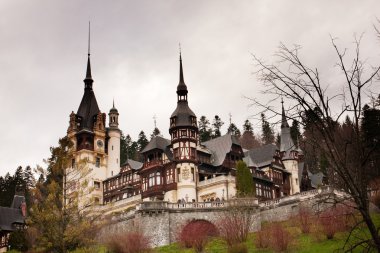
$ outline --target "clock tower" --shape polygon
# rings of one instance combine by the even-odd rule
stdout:
[[[105,125],[106,119],[106,114],[100,111],[96,99],[93,89],[93,82],[91,71],[90,54],[88,54],[86,76],[84,80],[84,93],[80,104],[77,113],[72,112],[70,115],[70,122],[67,135],[74,145],[71,152],[72,156],[71,167],[67,169],[67,173],[66,181],[80,181],[87,180],[87,189],[80,189],[83,194],[79,201],[81,205],[86,205],[95,202],[102,203],[102,189],[101,182],[106,179],[107,173],[107,158],[108,160],[106,141],[106,129]]]
[[[197,119],[195,113],[188,107],[188,92],[187,87],[184,81],[181,51],[180,53],[180,68],[179,83],[177,87],[177,107],[170,117],[170,125],[169,132],[171,136],[171,142],[173,154],[173,158],[176,165],[177,193],[177,199],[183,199],[189,202],[193,200],[197,201],[196,185],[197,179],[197,163],[196,150],[198,139],[198,134]]]

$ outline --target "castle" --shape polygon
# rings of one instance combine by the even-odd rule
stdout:
[[[295,194],[300,192],[300,180],[302,176],[303,164],[302,160],[303,156],[302,151],[293,144],[283,105],[282,104],[281,147],[271,144],[250,150],[244,150],[241,146],[237,137],[229,134],[201,143],[198,136],[197,115],[190,109],[188,101],[189,92],[185,83],[181,55],[179,61],[179,83],[177,87],[177,106],[168,120],[169,126],[170,140],[159,136],[153,137],[141,153],[144,161],[140,162],[128,159],[126,163],[120,165],[120,144],[121,132],[119,128],[119,114],[114,104],[108,114],[108,126],[106,125],[107,115],[99,109],[93,88],[93,81],[91,71],[90,54],[88,54],[87,69],[84,81],[84,92],[82,100],[76,113],[71,112],[67,136],[73,143],[71,155],[71,165],[68,171],[75,171],[84,159],[89,172],[84,176],[92,190],[86,192],[86,201],[94,204],[106,206],[112,203],[126,203],[129,207],[137,203],[155,200],[161,200],[169,202],[207,202],[227,200],[236,196],[235,174],[237,161],[244,160],[252,172],[257,198],[261,200],[267,200]],[[70,186],[71,191],[78,190],[78,183]]]

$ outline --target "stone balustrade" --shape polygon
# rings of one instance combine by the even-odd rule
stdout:
[[[259,204],[260,207],[272,207],[280,205],[281,203],[298,202],[312,198],[313,198],[318,195],[327,194],[332,194],[332,193],[336,194],[340,192],[333,189],[328,186],[317,189],[315,189],[303,192],[293,195],[280,198],[261,202]]]
[[[235,177],[234,177],[230,175],[219,175],[221,176],[214,177],[198,182],[197,186],[200,187],[205,186],[211,184],[223,182],[230,181],[235,181]]]

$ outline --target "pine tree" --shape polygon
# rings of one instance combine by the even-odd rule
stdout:
[[[138,151],[141,152],[145,147],[148,143],[147,137],[146,136],[144,132],[145,131],[141,131],[139,134],[137,142],[138,146]]]
[[[300,129],[299,124],[299,122],[295,120],[293,120],[290,129],[291,138],[292,138],[294,144],[297,145],[298,145],[299,140],[301,137]]]
[[[156,127],[155,127],[151,135],[150,134],[150,139],[152,139],[157,136],[162,136],[160,130]]]
[[[253,177],[250,170],[244,161],[238,161],[236,167],[237,168],[236,173],[236,184],[237,196],[240,197],[247,197],[254,196],[255,190],[254,186]]]
[[[244,133],[245,131],[253,133],[253,128],[251,122],[247,119],[246,119],[243,125],[243,129]]]
[[[198,120],[199,130],[199,134],[200,142],[204,142],[210,140],[212,135],[212,131],[210,127],[210,123],[208,119],[204,116],[201,116],[199,122]]]
[[[216,138],[221,136],[221,131],[220,131],[222,126],[224,123],[218,115],[215,115],[212,126],[213,126],[213,133],[212,138]]]
[[[228,128],[227,133],[232,134],[230,135],[234,135],[238,137],[242,136],[241,135],[241,132],[240,131],[234,123],[231,123],[229,127]]]
[[[274,132],[269,123],[266,119],[265,114],[263,113],[261,114],[262,126],[262,142],[265,144],[270,144],[274,143],[275,138],[274,136]]]
[[[123,132],[121,132],[120,145],[120,165],[122,165],[127,161],[128,157],[128,141],[126,137]]]

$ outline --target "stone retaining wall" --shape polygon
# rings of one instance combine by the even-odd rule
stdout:
[[[180,230],[184,226],[192,220],[206,220],[217,226],[221,216],[225,212],[229,209],[229,203],[216,202],[208,203],[192,203],[182,204],[163,202],[141,202],[135,209],[124,213],[120,213],[113,216],[110,224],[101,231],[102,236],[139,229],[145,233],[151,240],[152,246],[160,246],[169,244],[176,241]],[[260,203],[256,201],[250,203],[253,219],[251,228],[252,232],[259,230],[262,222],[283,221],[288,219],[293,216],[298,214],[300,204],[308,207],[316,211],[318,211],[325,208],[326,204],[323,203],[325,199],[331,197],[331,194],[336,195],[334,191],[328,188],[318,190],[314,190],[275,200],[272,200]]]

